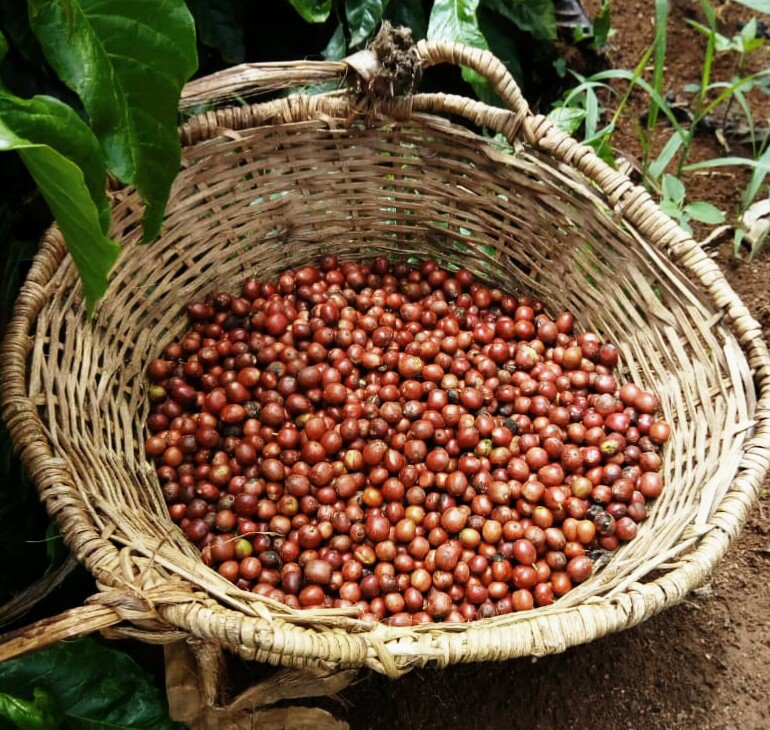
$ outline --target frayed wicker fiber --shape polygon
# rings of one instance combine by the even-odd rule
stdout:
[[[183,160],[160,239],[147,248],[140,245],[141,200],[133,190],[114,193],[112,236],[124,246],[107,294],[89,324],[76,271],[56,227],[47,233],[18,301],[2,352],[2,406],[13,439],[70,549],[96,577],[101,591],[88,606],[51,622],[57,638],[118,623],[119,633],[164,643],[191,633],[259,661],[292,666],[368,667],[392,677],[415,667],[553,653],[638,623],[678,601],[706,579],[738,533],[757,496],[770,460],[770,358],[760,328],[712,260],[642,190],[542,117],[532,115],[506,68],[487,52],[447,43],[420,42],[415,49],[423,68],[443,61],[469,66],[492,80],[508,109],[498,109],[458,96],[430,94],[368,100],[350,92],[286,98],[193,116],[181,129]],[[553,313],[567,308],[576,313],[579,326],[602,332],[619,347],[624,375],[658,393],[673,435],[665,450],[665,490],[636,539],[615,553],[593,576],[550,607],[463,624],[399,628],[361,623],[346,610],[300,611],[240,590],[207,567],[168,516],[153,469],[142,451],[148,407],[144,365],[185,328],[184,303],[218,289],[235,290],[246,276],[269,277],[331,251],[348,260],[384,254],[394,257],[429,257],[466,267],[483,279],[515,292],[530,292],[545,300]],[[237,88],[257,89],[341,76],[348,65],[299,63],[237,69]],[[42,632],[5,637],[0,657],[40,646]],[[185,100],[225,96],[226,79],[191,84]],[[507,137],[513,150],[447,119],[450,114]]]

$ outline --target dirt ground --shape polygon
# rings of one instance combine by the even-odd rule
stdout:
[[[741,536],[716,571],[710,584],[682,604],[634,628],[541,660],[521,659],[498,664],[463,665],[443,670],[418,670],[393,683],[377,676],[366,677],[343,694],[344,705],[333,710],[355,729],[448,728],[614,728],[751,730],[770,727],[770,497],[766,488]],[[710,248],[737,291],[770,335],[770,247],[753,261],[733,262],[730,240]],[[618,68],[633,68],[652,39],[653,0],[642,2],[615,2],[610,64]],[[666,91],[680,91],[685,84],[699,79],[703,46],[697,34],[685,24],[698,3],[673,0]],[[690,200],[708,200],[724,210],[733,210],[747,179],[744,174],[723,170],[685,177]],[[640,153],[632,122],[645,108],[645,99],[638,99],[622,122],[614,143],[633,161]],[[693,151],[693,160],[725,154],[712,136],[700,136]],[[730,3],[718,9],[728,35],[749,15]],[[658,150],[671,132],[662,124],[652,147]],[[728,79],[732,74],[729,64],[719,59],[714,72]],[[767,124],[767,99],[756,99],[759,116]]]

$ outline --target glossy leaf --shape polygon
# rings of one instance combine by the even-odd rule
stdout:
[[[127,654],[104,646],[90,639],[58,644],[38,652],[0,664],[0,692],[10,693],[19,697],[32,696],[35,688],[41,688],[50,695],[62,710],[67,728],[90,730],[122,728],[126,729],[169,730],[178,726],[169,720],[164,699],[150,677]]]
[[[97,207],[102,231],[107,232],[110,220],[110,213],[106,192],[106,174],[103,155],[96,138],[88,127],[71,107],[51,97],[34,97],[30,99],[21,99],[7,93],[0,93],[0,122],[16,136],[34,144],[46,144],[74,163],[81,169],[88,191]]]
[[[347,48],[343,24],[340,22],[331,38],[322,52],[322,55],[325,59],[335,61],[340,60],[345,57]]]
[[[45,62],[38,43],[30,27],[27,11],[27,0],[0,0],[0,10],[2,14],[2,24],[11,44],[26,61],[35,66],[40,66]]]
[[[232,64],[242,63],[245,59],[243,15],[243,5],[241,0],[186,0],[188,6],[194,17],[199,40],[207,46],[218,49],[220,55],[225,62]]]
[[[107,288],[107,275],[117,259],[121,248],[101,232],[97,211],[86,189],[82,172],[78,167],[50,147],[39,146],[20,150],[21,158],[30,172],[58,223],[80,275],[89,312],[93,310],[94,305],[104,294]]]
[[[37,687],[33,691],[33,700],[27,700],[8,693],[0,692],[0,727],[4,717],[20,730],[55,730],[62,725],[62,713],[48,693]]]
[[[428,22],[423,4],[420,0],[394,0],[387,4],[384,17],[396,26],[404,26],[410,28],[415,41],[425,38],[427,34]]]
[[[427,34],[427,39],[453,41],[483,49],[488,49],[488,44],[479,27],[477,13],[479,0],[435,0],[430,16]],[[470,84],[481,99],[489,103],[494,101],[496,95],[490,83],[476,72],[469,68],[463,67],[462,72],[463,79]]]
[[[48,61],[63,81],[79,95],[106,156],[108,167],[119,179],[136,187],[146,204],[143,222],[145,240],[152,238],[160,228],[171,185],[179,169],[181,152],[176,127],[178,102],[182,86],[191,76],[197,65],[193,19],[182,0],[29,0],[31,24]]]
[[[388,0],[345,0],[345,9],[350,35],[351,46],[357,46],[367,39],[381,21]]]
[[[483,5],[511,21],[522,30],[530,33],[536,38],[544,40],[555,40],[557,33],[556,15],[553,0],[482,0]]]
[[[110,221],[104,190],[104,169],[98,170],[99,151],[94,140],[89,142],[89,131],[72,110],[57,101],[44,97],[22,100],[5,93],[0,93],[0,150],[16,150],[35,181],[58,223],[81,277],[89,311],[107,289],[107,275],[114,264],[120,251],[119,246],[103,235]],[[95,203],[91,193],[92,188],[100,204]],[[77,165],[79,161],[87,172]]]
[[[304,20],[311,23],[322,23],[327,20],[331,12],[332,0],[289,0],[290,4],[294,7]]]
[[[479,26],[487,41],[491,52],[502,62],[517,81],[522,82],[523,73],[514,35],[509,30],[504,23],[500,23],[494,13],[484,8],[480,8],[478,12]]]

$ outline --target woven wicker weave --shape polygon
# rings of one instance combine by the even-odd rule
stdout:
[[[46,628],[3,639],[0,658],[53,640],[120,623],[121,634],[164,643],[190,634],[210,639],[251,659],[290,666],[370,667],[393,677],[413,667],[546,654],[631,626],[680,600],[707,577],[739,531],[757,495],[770,459],[770,358],[759,327],[710,258],[642,190],[539,115],[533,117],[509,73],[490,53],[453,44],[420,42],[415,48],[424,67],[445,61],[471,67],[492,80],[509,109],[497,109],[457,96],[426,93],[374,104],[351,93],[293,97],[193,116],[182,128],[183,160],[160,239],[145,249],[139,245],[142,207],[135,191],[114,194],[112,236],[124,246],[107,294],[89,325],[76,270],[55,227],[47,233],[22,292],[2,350],[3,413],[20,453],[71,550],[95,575],[101,591],[91,603],[51,622]],[[238,589],[201,562],[196,550],[170,521],[153,469],[141,451],[148,406],[143,368],[165,342],[185,330],[184,302],[216,290],[235,290],[246,276],[268,277],[332,251],[349,260],[374,255],[433,257],[460,265],[512,292],[531,292],[545,300],[553,313],[569,307],[582,327],[603,331],[621,350],[623,374],[658,393],[674,434],[665,451],[666,488],[636,539],[615,553],[592,577],[550,607],[459,625],[427,625],[411,628],[365,625],[345,610],[299,611]],[[346,63],[244,66],[235,89],[282,86],[342,76]],[[510,139],[514,153],[445,117],[461,117]],[[210,97],[222,84],[215,78],[193,84],[185,93],[188,104]]]

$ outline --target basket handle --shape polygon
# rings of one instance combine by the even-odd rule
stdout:
[[[341,61],[305,61],[270,63],[251,63],[241,64],[190,82],[183,88],[179,107],[181,111],[191,111],[194,107],[206,104],[220,105],[237,99],[289,87],[341,79],[352,69],[360,75],[365,68],[374,69],[380,64],[373,50],[364,50]],[[421,40],[413,47],[423,68],[445,63],[469,67],[491,83],[508,109],[521,118],[531,115],[530,109],[517,84],[502,62],[489,51],[450,41]]]
[[[122,621],[122,616],[111,607],[103,604],[93,603],[70,609],[52,617],[43,619],[21,628],[0,635],[0,663],[31,652],[37,651],[62,640],[78,638],[94,632],[108,628]]]
[[[189,113],[196,107],[203,105],[221,106],[243,97],[248,97],[293,86],[321,83],[342,78],[350,68],[345,62],[311,61],[298,61],[294,62],[262,63],[247,63],[234,66],[190,82],[183,87],[179,105],[180,111]]]
[[[490,51],[451,41],[438,41],[420,40],[415,47],[424,68],[444,63],[468,67],[490,82],[507,108],[520,118],[531,116],[530,108],[518,85],[503,63]]]

